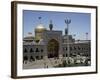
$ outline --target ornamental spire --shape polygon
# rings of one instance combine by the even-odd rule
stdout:
[[[51,32],[53,28],[52,20],[50,20],[50,23],[49,26]]]
[[[67,28],[65,28],[65,35],[68,35],[69,33],[69,24],[71,23],[71,19],[65,19],[65,24],[67,24]]]

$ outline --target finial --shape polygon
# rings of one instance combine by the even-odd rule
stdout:
[[[52,20],[50,20],[50,22],[49,27],[52,32],[53,27]]]
[[[67,24],[67,28],[65,28],[65,34],[68,35],[69,33],[69,24],[71,23],[71,19],[66,18],[65,20],[65,24]]]
[[[41,22],[41,18],[43,17],[38,17],[39,21],[40,24]]]

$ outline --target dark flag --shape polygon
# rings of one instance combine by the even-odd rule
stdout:
[[[88,32],[86,32],[86,35],[88,35]]]
[[[41,19],[41,17],[38,17],[38,19]]]

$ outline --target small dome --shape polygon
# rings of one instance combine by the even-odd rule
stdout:
[[[39,24],[35,29],[36,32],[42,32],[46,30],[46,28],[42,25],[44,24]]]
[[[43,29],[45,27],[41,24],[40,24],[35,28],[38,29]]]

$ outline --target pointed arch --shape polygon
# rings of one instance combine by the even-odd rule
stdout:
[[[59,44],[57,40],[53,39],[51,39],[48,43],[47,49],[48,53],[48,58],[58,57],[59,49]]]
[[[25,47],[24,52],[25,53],[29,52],[28,51]]]

